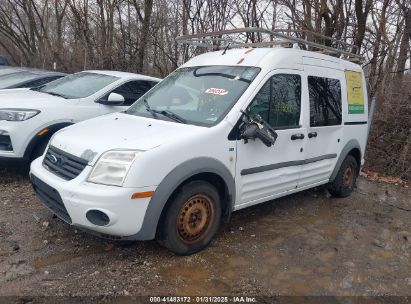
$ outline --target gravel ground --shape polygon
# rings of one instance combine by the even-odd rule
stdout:
[[[357,295],[411,295],[411,191],[406,188],[359,179],[357,188],[351,197],[344,199],[331,198],[324,189],[315,189],[263,204],[234,213],[230,227],[222,228],[209,248],[197,254],[187,257],[174,256],[155,242],[112,242],[96,238],[69,226],[53,216],[35,197],[25,173],[14,173],[9,170],[0,169],[0,296],[23,296],[58,295],[82,296],[121,295],[218,295],[330,295],[334,296]]]

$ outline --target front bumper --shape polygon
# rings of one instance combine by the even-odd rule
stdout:
[[[14,158],[22,158],[24,155],[24,151],[26,144],[27,138],[25,137],[29,134],[26,134],[27,130],[25,128],[25,122],[16,122],[0,121],[0,133],[2,138],[0,144],[0,157],[9,159]]]
[[[42,202],[54,213],[66,222],[77,227],[96,232],[100,234],[113,236],[127,239],[131,237],[137,240],[139,239],[138,234],[142,227],[150,198],[136,199],[131,199],[132,195],[137,192],[155,191],[155,187],[128,188],[100,185],[84,182],[92,169],[88,166],[77,178],[67,181],[55,175],[43,167],[42,162],[42,157],[32,162],[30,174],[34,188]],[[103,226],[96,225],[90,222],[86,217],[86,213],[93,210],[104,212],[110,219],[108,224]]]

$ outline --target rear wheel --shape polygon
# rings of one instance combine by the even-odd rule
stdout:
[[[170,205],[166,212],[161,229],[160,238],[163,245],[173,252],[179,255],[188,255],[200,251],[208,245],[219,228],[221,217],[221,206],[219,194],[215,187],[206,182],[200,181],[194,181],[183,186],[179,192],[170,203]]]
[[[343,162],[340,168],[334,181],[330,184],[329,191],[333,196],[338,197],[347,197],[353,192],[359,170],[358,164],[356,160],[352,155],[348,155]]]

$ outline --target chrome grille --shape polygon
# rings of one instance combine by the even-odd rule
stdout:
[[[71,180],[77,177],[84,169],[87,165],[88,161],[78,157],[65,152],[59,149],[50,146],[47,152],[43,161],[43,165],[50,171],[66,180]]]

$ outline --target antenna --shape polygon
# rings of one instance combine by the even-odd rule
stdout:
[[[223,52],[222,55],[225,55],[227,50],[230,48],[231,43],[232,42],[228,43]]]

